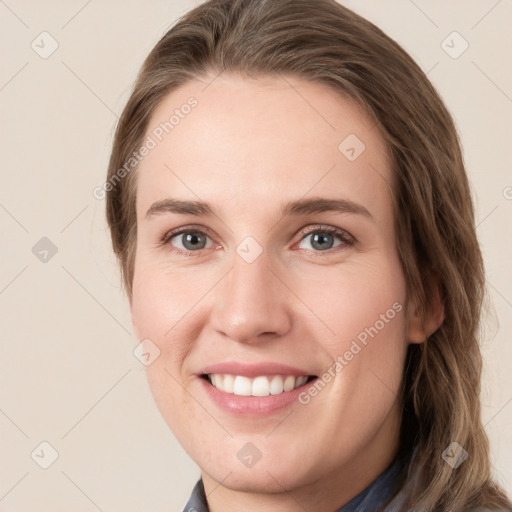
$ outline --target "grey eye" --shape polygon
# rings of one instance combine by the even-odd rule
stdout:
[[[180,249],[189,251],[193,251],[202,249],[206,248],[208,237],[203,233],[196,231],[190,231],[188,232],[184,232],[173,236],[171,240],[171,245]],[[179,245],[181,242],[181,246]]]
[[[325,231],[317,230],[309,233],[303,237],[300,243],[303,244],[306,240],[310,240],[309,247],[300,247],[304,249],[319,251],[325,251],[344,244],[346,242],[338,235]],[[338,243],[335,241],[338,240]]]

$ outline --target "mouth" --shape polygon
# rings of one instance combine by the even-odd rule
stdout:
[[[200,376],[213,387],[222,392],[240,396],[266,397],[272,395],[279,395],[284,394],[306,385],[318,377],[314,375],[303,375],[299,376],[289,375],[263,375],[251,377],[226,373],[208,373]]]

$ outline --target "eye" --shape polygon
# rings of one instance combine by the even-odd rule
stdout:
[[[312,250],[316,252],[323,252],[340,247],[354,246],[355,240],[346,231],[330,226],[315,226],[302,236],[300,244],[309,239],[310,247],[299,247],[306,250]]]
[[[193,252],[197,252],[203,249],[211,248],[212,242],[211,240],[205,232],[198,229],[189,229],[175,230],[165,235],[162,241],[162,245],[171,245],[181,252],[189,254]]]
[[[332,249],[351,247],[355,244],[355,239],[344,230],[331,226],[317,226],[312,227],[307,232],[302,233],[302,237],[299,243],[299,248],[302,249],[317,252],[331,252]],[[184,227],[168,232],[161,240],[160,245],[165,246],[171,246],[177,250],[176,252],[187,255],[199,255],[202,249],[209,249],[215,245],[206,232],[201,229],[188,227]],[[305,243],[309,239],[310,247],[304,247]]]

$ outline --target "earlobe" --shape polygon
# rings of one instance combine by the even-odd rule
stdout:
[[[417,344],[422,343],[437,330],[442,324],[445,318],[445,313],[444,306],[439,279],[433,276],[434,282],[431,290],[430,304],[424,317],[417,305],[411,303],[409,311],[407,338],[407,342]]]

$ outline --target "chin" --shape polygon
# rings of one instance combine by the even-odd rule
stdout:
[[[263,465],[260,466],[261,460],[257,465],[251,468],[230,468],[228,464],[219,472],[219,468],[215,468],[211,471],[204,469],[203,471],[214,480],[221,483],[224,487],[241,492],[264,494],[282,493],[285,490],[289,491],[306,483],[304,475],[298,475],[295,468],[289,467],[281,463],[278,468],[271,469]]]
[[[251,436],[244,436],[249,440],[231,439],[220,448],[220,444],[198,447],[189,454],[198,465],[203,473],[224,486],[236,491],[256,493],[282,493],[283,489],[290,490],[305,485],[318,478],[318,472],[304,464],[304,455],[298,462],[298,455],[293,446],[289,446],[289,453],[282,447],[270,446],[268,439],[266,444],[255,435],[251,442]],[[256,450],[256,446],[261,447],[261,452]],[[205,458],[206,453],[211,455]]]

